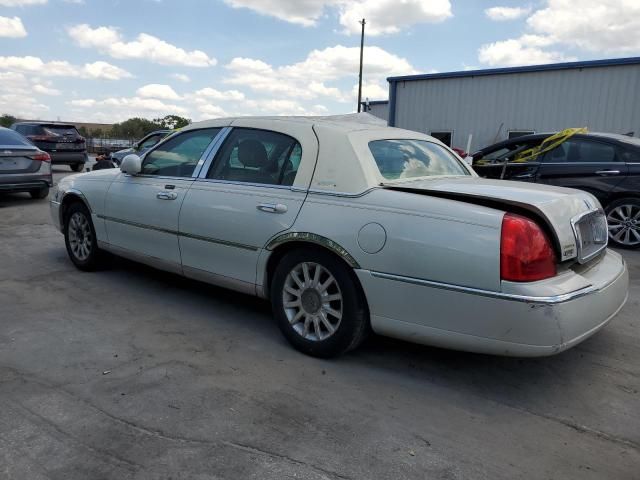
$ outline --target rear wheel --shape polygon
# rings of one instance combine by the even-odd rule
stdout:
[[[65,243],[69,257],[77,268],[86,271],[92,271],[102,267],[103,253],[98,247],[97,239],[89,211],[85,205],[78,202],[71,205],[66,213],[64,228]]]
[[[70,165],[71,169],[75,172],[81,172],[84,168],[85,163],[78,163]]]
[[[366,302],[353,273],[343,262],[327,252],[316,249],[303,249],[293,251],[285,255],[276,268],[272,282],[271,297],[274,315],[283,334],[296,349],[309,355],[326,358],[337,356],[357,347],[364,339],[369,329]]]
[[[46,186],[39,189],[29,191],[31,197],[34,199],[43,199],[47,197],[49,193],[49,188],[50,187]]]
[[[610,242],[615,246],[631,249],[635,249],[640,248],[640,199],[632,198],[624,198],[613,202],[607,206],[606,210],[608,225]]]

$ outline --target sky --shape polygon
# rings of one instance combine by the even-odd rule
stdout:
[[[388,76],[634,56],[640,55],[640,0],[378,0],[0,0],[0,111],[20,118],[110,123],[137,116],[155,118],[170,114],[183,115],[196,121],[224,116],[249,115],[317,115],[350,113],[356,109],[361,18],[367,18],[364,60],[364,97],[375,100],[388,98]]]

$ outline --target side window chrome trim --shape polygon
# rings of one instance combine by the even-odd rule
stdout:
[[[233,127],[223,127],[210,146],[205,151],[193,173],[193,178],[202,179],[206,179],[207,174],[218,151],[226,139],[233,129]]]
[[[196,179],[196,183],[194,185],[198,183],[205,183],[220,184],[238,186],[256,187],[278,189],[305,193],[308,191],[305,189],[295,188],[291,186],[284,185],[244,182],[220,179],[210,179],[201,177]]]

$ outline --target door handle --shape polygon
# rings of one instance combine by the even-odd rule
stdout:
[[[264,203],[266,204],[261,204],[257,205],[257,209],[264,212],[273,213],[278,213],[280,214],[285,213],[288,211],[288,207],[286,205],[282,204],[268,204]]]
[[[529,173],[528,174],[524,174],[518,175],[511,177],[514,179],[526,179],[533,178],[534,176],[533,174]]]
[[[596,174],[602,176],[617,175],[621,174],[619,170],[600,170],[595,172]]]
[[[178,197],[177,193],[173,192],[162,191],[157,193],[157,198],[161,200],[174,200]]]

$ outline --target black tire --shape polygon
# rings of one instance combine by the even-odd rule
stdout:
[[[34,199],[46,199],[49,193],[49,188],[50,187],[46,186],[36,190],[32,190],[29,192],[30,196]]]
[[[70,168],[75,172],[82,172],[84,168],[85,164],[83,163],[78,163],[70,165]]]
[[[77,201],[70,206],[65,213],[64,224],[64,235],[66,248],[70,259],[78,269],[85,271],[94,271],[100,269],[103,265],[105,253],[98,248],[97,238],[90,213],[85,205]],[[73,235],[73,230],[77,228],[71,223],[82,217],[87,223],[87,227],[84,232],[83,239],[87,234],[91,237],[87,239],[88,255],[84,257],[75,252],[71,242],[75,241],[69,238]],[[78,237],[76,235],[76,242]]]
[[[640,217],[633,218],[640,214],[640,199],[630,197],[616,200],[610,203],[605,209],[609,226],[609,242],[611,246],[628,249],[636,249],[640,248],[640,239],[634,235],[634,230],[640,237]],[[630,211],[630,218],[626,222],[619,212],[625,212]],[[611,228],[616,225],[622,225],[618,228]],[[629,232],[628,236],[624,233],[625,229]],[[616,233],[621,234],[616,240]]]
[[[282,333],[295,348],[304,353],[315,357],[326,358],[336,357],[359,346],[365,338],[370,329],[368,310],[364,295],[353,271],[341,260],[324,250],[313,248],[295,250],[288,253],[281,259],[275,270],[271,284],[271,299],[274,316]],[[306,338],[294,328],[285,309],[285,284],[291,272],[305,263],[319,265],[335,279],[341,299],[338,304],[342,314],[335,330],[328,338],[311,340]],[[324,302],[320,300],[318,311],[324,311]],[[297,325],[304,323],[300,320]]]

